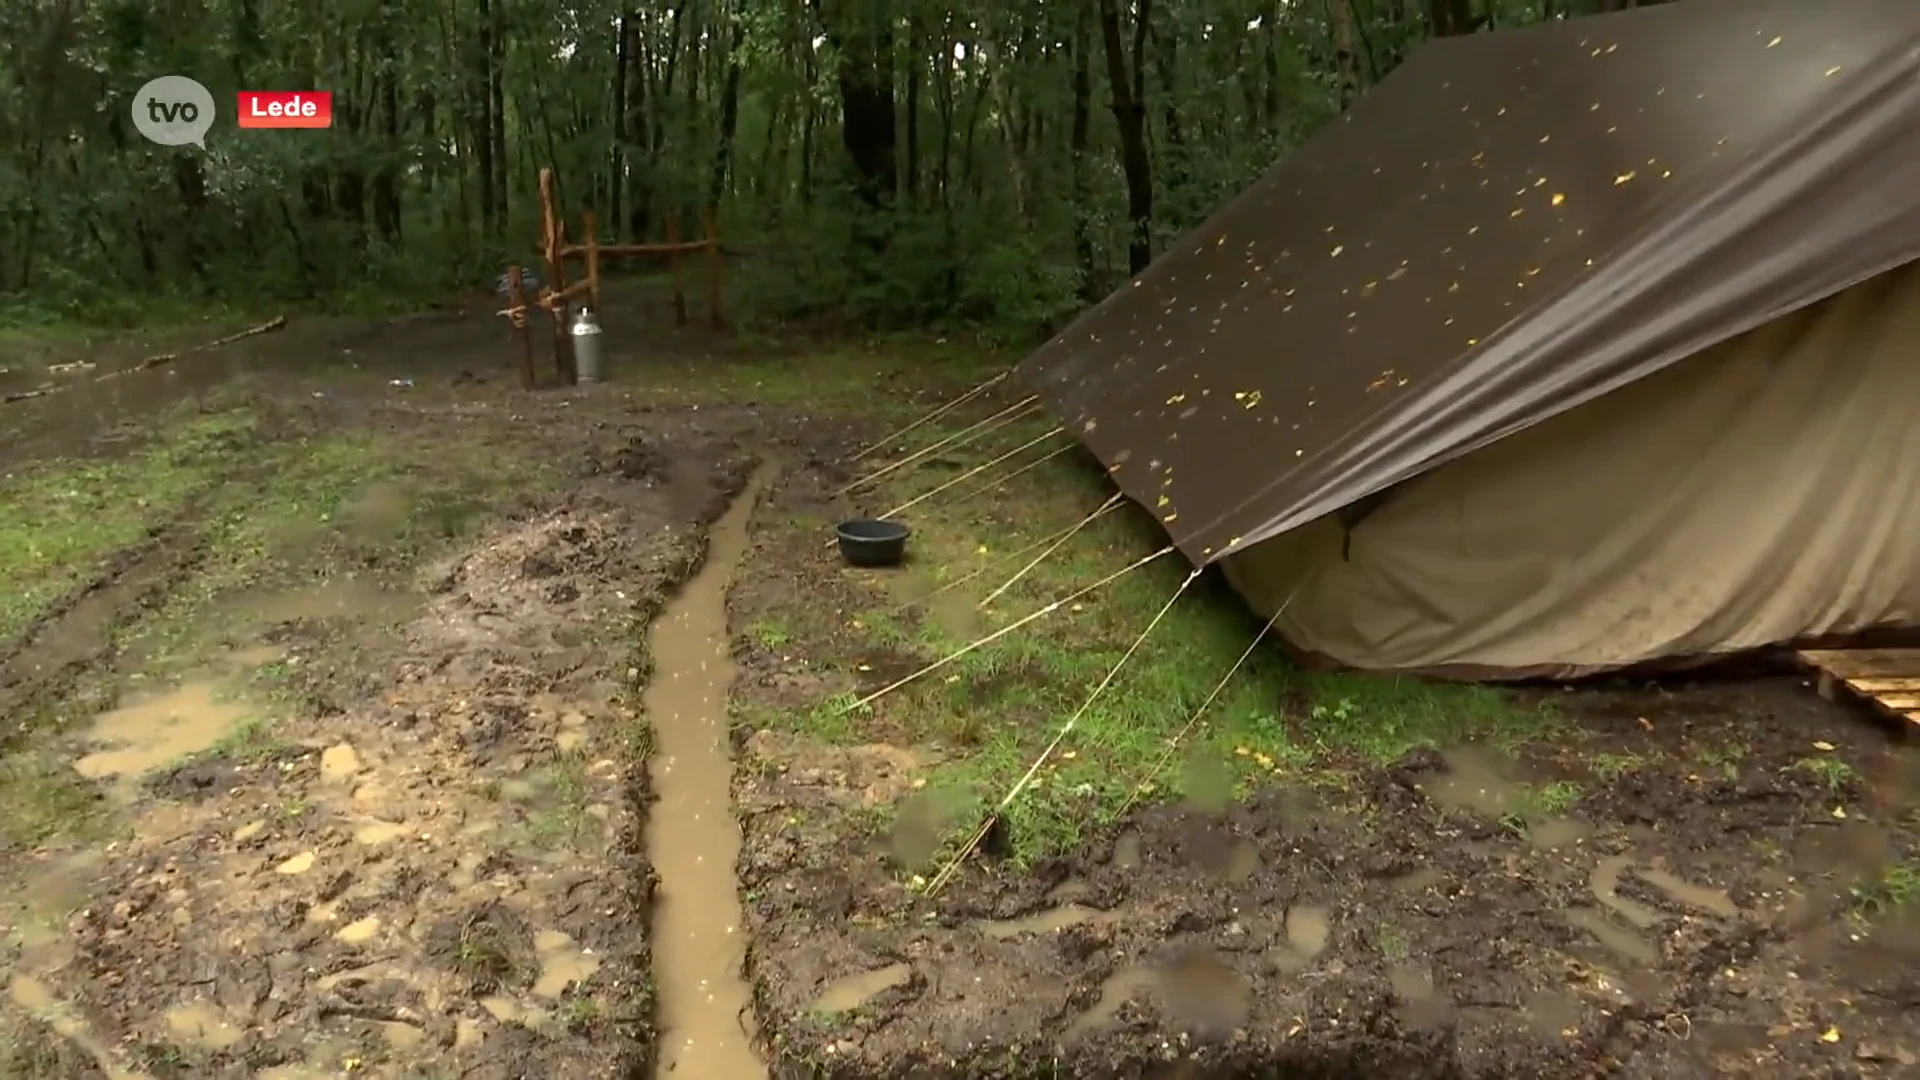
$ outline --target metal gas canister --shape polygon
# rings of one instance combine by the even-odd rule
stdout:
[[[595,383],[601,380],[603,365],[602,329],[590,309],[582,307],[573,322],[570,331],[577,379],[581,384]]]

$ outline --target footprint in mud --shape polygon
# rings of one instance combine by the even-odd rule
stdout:
[[[1068,903],[1046,909],[1028,916],[1001,920],[982,920],[976,924],[983,934],[991,940],[1006,940],[1025,935],[1050,933],[1085,924],[1097,924],[1109,922],[1118,917],[1115,913]]]
[[[849,1012],[862,1006],[887,991],[909,983],[913,975],[912,966],[906,963],[897,963],[881,968],[846,976],[828,983],[810,1006],[809,1011],[821,1014],[835,1014]]]
[[[1622,875],[1629,872],[1683,907],[1731,921],[1741,917],[1741,911],[1724,891],[1694,885],[1659,867],[1637,865],[1632,855],[1617,855],[1601,860],[1591,872],[1589,889],[1603,910],[1576,907],[1563,913],[1570,925],[1588,932],[1608,950],[1623,959],[1649,968],[1660,963],[1661,949],[1639,932],[1653,929],[1670,916],[1619,893]],[[1607,916],[1608,910],[1629,925],[1622,927]]]
[[[1201,1038],[1221,1037],[1246,1021],[1249,1008],[1249,985],[1245,977],[1219,959],[1204,952],[1193,952],[1163,966],[1132,965],[1121,968],[1102,982],[1098,998],[1069,1028],[1068,1040],[1084,1037],[1114,1022],[1124,1006],[1144,990],[1154,990],[1163,1011],[1173,1024]]]
[[[1326,949],[1331,939],[1331,925],[1328,912],[1322,908],[1303,906],[1292,906],[1286,912],[1284,932],[1286,943],[1274,950],[1270,958],[1276,968],[1283,973],[1292,974],[1306,970]]]

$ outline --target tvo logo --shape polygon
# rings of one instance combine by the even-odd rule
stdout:
[[[150,80],[133,97],[130,117],[136,129],[148,140],[164,146],[196,145],[205,150],[205,135],[215,122],[216,110],[212,96],[205,86],[188,77],[169,75]]]

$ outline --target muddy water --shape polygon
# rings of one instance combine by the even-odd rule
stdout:
[[[187,683],[170,692],[96,716],[90,735],[102,748],[79,759],[74,768],[89,779],[137,779],[194,754],[210,749],[248,717],[250,710],[243,703],[216,700],[217,681],[209,680]]]
[[[113,1052],[85,1021],[79,1019],[71,1005],[58,997],[48,986],[37,979],[23,975],[14,975],[8,985],[8,999],[13,1006],[31,1016],[92,1058],[107,1080],[153,1080],[148,1074],[118,1067]]]
[[[732,772],[726,699],[733,674],[725,602],[729,581],[744,554],[751,508],[770,475],[764,467],[712,530],[706,564],[648,630],[648,643],[656,670],[644,694],[644,711],[655,732],[655,752],[649,766],[657,799],[648,823],[648,849],[659,878],[653,941],[662,1038],[657,1074],[679,1080],[745,1080],[768,1075],[751,1042],[750,992],[741,972],[746,943],[735,867],[742,839],[730,805]]]

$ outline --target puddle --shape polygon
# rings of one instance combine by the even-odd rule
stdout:
[[[1619,895],[1617,890],[1621,873],[1632,863],[1630,856],[1614,856],[1601,860],[1596,866],[1590,878],[1590,889],[1595,898],[1604,906],[1612,910],[1638,929],[1649,929],[1662,920],[1659,912],[1636,901]]]
[[[244,1035],[244,1030],[232,1023],[217,1007],[204,1003],[193,1003],[168,1010],[165,1017],[169,1033],[176,1042],[199,1047],[216,1052],[226,1050],[239,1042]]]
[[[583,984],[599,969],[601,960],[576,945],[571,937],[559,931],[540,931],[534,939],[539,963],[539,974],[531,990],[537,997],[558,998],[570,985]]]
[[[413,594],[381,589],[371,584],[351,579],[339,579],[305,589],[256,597],[248,604],[260,620],[269,624],[313,620],[318,621],[333,620],[404,621],[412,616],[421,601]]]
[[[1523,1000],[1522,1011],[1531,1030],[1544,1037],[1569,1037],[1577,1033],[1582,1011],[1578,1000],[1564,993],[1542,990],[1528,993]]]
[[[897,963],[886,967],[859,973],[832,981],[823,990],[810,1007],[812,1011],[820,1013],[840,1013],[854,1010],[887,990],[906,984],[912,978],[912,967],[905,963]]]
[[[1131,966],[1122,969],[1103,981],[1098,999],[1082,1016],[1075,1020],[1068,1032],[1069,1038],[1085,1034],[1110,1023],[1124,1005],[1143,989],[1156,985],[1159,979],[1152,969],[1141,966]]]
[[[1656,947],[1632,931],[1614,924],[1602,911],[1589,908],[1576,908],[1564,912],[1567,921],[1576,928],[1588,931],[1608,949],[1624,959],[1648,966],[1656,965],[1660,957]]]
[[[1502,772],[1500,759],[1492,753],[1475,747],[1461,747],[1442,752],[1448,770],[1422,785],[1425,794],[1436,804],[1450,808],[1469,811],[1490,818],[1500,818],[1517,809],[1523,803],[1521,786]]]
[[[650,768],[657,799],[647,824],[647,846],[659,879],[653,939],[663,1049],[656,1067],[657,1076],[750,1078],[768,1075],[749,1038],[751,993],[741,974],[746,942],[735,867],[742,842],[731,804],[732,769],[727,696],[733,673],[726,608],[728,582],[746,550],[748,517],[771,472],[763,466],[711,531],[709,551],[703,567],[649,628],[646,637],[656,670],[643,695],[644,713],[656,736]]]
[[[1142,865],[1141,838],[1138,833],[1130,831],[1123,834],[1116,840],[1111,857],[1112,864],[1121,869],[1136,869]]]
[[[69,1006],[56,995],[44,982],[26,975],[13,975],[8,986],[8,997],[12,1004],[48,1027],[92,1058],[107,1080],[153,1080],[147,1073],[119,1068],[113,1064],[113,1055],[107,1044],[97,1037],[86,1023],[75,1016]]]
[[[1389,984],[1396,999],[1395,1011],[1414,1027],[1436,1027],[1445,1023],[1448,1015],[1448,1003],[1438,992],[1428,972],[1400,966],[1389,971]]]
[[[360,758],[355,750],[350,744],[342,743],[325,749],[322,753],[320,763],[322,778],[329,782],[347,782],[362,769]]]
[[[1408,892],[1421,892],[1439,885],[1445,881],[1445,876],[1439,869],[1432,867],[1424,867],[1394,879],[1393,884],[1397,890]]]
[[[1549,849],[1572,845],[1591,835],[1592,829],[1587,823],[1570,819],[1553,819],[1536,822],[1528,826],[1527,841],[1535,848]]]
[[[163,542],[110,582],[82,596],[8,663],[0,666],[0,686],[12,686],[42,672],[52,672],[83,659],[108,645],[108,632],[112,621],[141,593],[153,587],[170,562],[179,558],[179,553]]]
[[[1086,923],[1108,921],[1114,917],[1113,913],[1069,903],[1027,916],[1013,919],[980,921],[977,925],[985,936],[994,940],[1004,940],[1023,935],[1054,932]]]
[[[1634,870],[1636,876],[1679,903],[1731,920],[1740,917],[1740,909],[1733,902],[1727,892],[1691,884],[1663,870],[1640,866]]]
[[[1317,957],[1326,947],[1330,939],[1330,921],[1325,909],[1295,906],[1289,909],[1286,916],[1285,931],[1288,942],[1294,951],[1306,959]]]
[[[90,734],[92,741],[107,748],[85,755],[74,764],[78,772],[91,779],[137,779],[176,763],[181,759],[213,748],[248,716],[250,709],[241,702],[215,700],[216,683],[211,680],[188,682],[173,691],[96,716]]]
[[[389,822],[375,821],[358,827],[354,833],[354,842],[366,846],[376,846],[390,842],[403,836],[405,832],[405,826]]]

